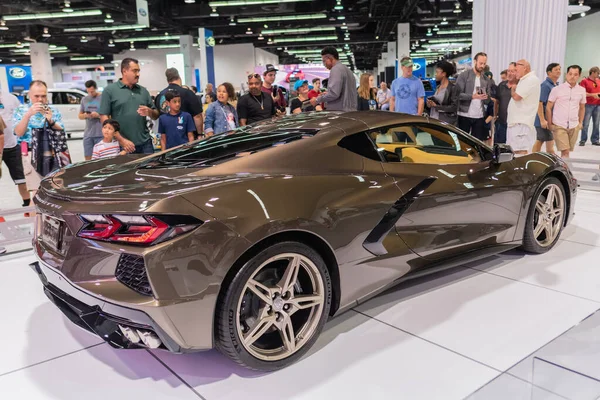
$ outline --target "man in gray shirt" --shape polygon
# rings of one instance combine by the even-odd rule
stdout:
[[[333,47],[325,47],[321,52],[323,64],[330,70],[330,75],[328,81],[327,92],[310,101],[314,107],[318,104],[327,103],[325,108],[329,111],[343,111],[348,112],[357,110],[357,89],[355,77],[351,70],[340,62],[338,51]]]
[[[79,119],[86,120],[86,124],[83,141],[85,160],[91,160],[94,145],[101,141],[103,137],[99,111],[101,103],[102,96],[97,90],[97,86],[96,82],[92,80],[88,80],[85,85],[88,95],[82,99],[79,115]]]

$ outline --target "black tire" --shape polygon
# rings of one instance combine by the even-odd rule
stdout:
[[[527,252],[537,254],[542,254],[547,252],[554,247],[560,238],[567,216],[567,201],[565,190],[563,184],[556,178],[550,177],[545,179],[536,191],[535,194],[532,198],[527,217],[523,239],[522,249]],[[541,246],[534,236],[534,232],[536,221],[535,213],[537,201],[547,188],[552,185],[554,185],[559,188],[562,195],[564,209],[560,223],[560,230],[554,240],[548,246]]]
[[[259,253],[243,265],[235,275],[225,292],[220,296],[216,307],[215,326],[215,346],[220,352],[246,368],[262,371],[275,371],[286,367],[296,362],[314,345],[328,318],[331,305],[332,291],[330,274],[322,257],[312,248],[304,244],[296,242],[282,242],[269,247]],[[266,361],[258,358],[249,352],[241,342],[238,326],[237,310],[247,282],[255,273],[263,263],[275,256],[286,253],[296,253],[309,259],[317,268],[323,283],[324,300],[320,316],[311,337],[306,340],[301,348],[286,358],[274,361]],[[313,321],[317,320],[316,316]]]

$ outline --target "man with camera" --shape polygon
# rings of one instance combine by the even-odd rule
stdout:
[[[265,72],[263,74],[263,79],[262,92],[271,95],[277,111],[277,115],[285,115],[286,111],[287,103],[284,96],[282,89],[275,85],[274,84],[276,76],[278,70],[271,64],[267,64]]]

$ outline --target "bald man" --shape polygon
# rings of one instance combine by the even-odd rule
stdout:
[[[541,84],[539,79],[531,69],[530,63],[527,60],[523,59],[516,62],[516,75],[519,80],[518,85],[512,87],[511,92],[511,99],[509,103],[507,122],[508,126],[507,133],[507,144],[511,145],[516,155],[526,155],[532,150],[536,137],[536,133],[534,125],[535,119],[538,109]]]

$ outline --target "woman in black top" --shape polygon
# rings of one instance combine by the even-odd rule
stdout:
[[[312,106],[308,97],[309,88],[307,80],[298,80],[294,85],[294,90],[298,93],[298,97],[291,100],[290,105],[290,112],[293,114],[298,114],[303,112],[320,111],[323,109],[318,105],[315,107]]]
[[[436,92],[433,96],[427,99],[426,105],[432,118],[455,125],[457,124],[458,99],[459,97],[458,89],[455,84],[449,81],[449,77],[453,76],[455,69],[454,65],[446,61],[442,61],[437,64],[436,69],[435,77],[437,85]]]
[[[357,110],[360,111],[376,110],[377,108],[376,92],[371,89],[374,87],[374,77],[370,74],[366,73],[361,75],[360,80],[360,84],[358,89],[358,93]]]

